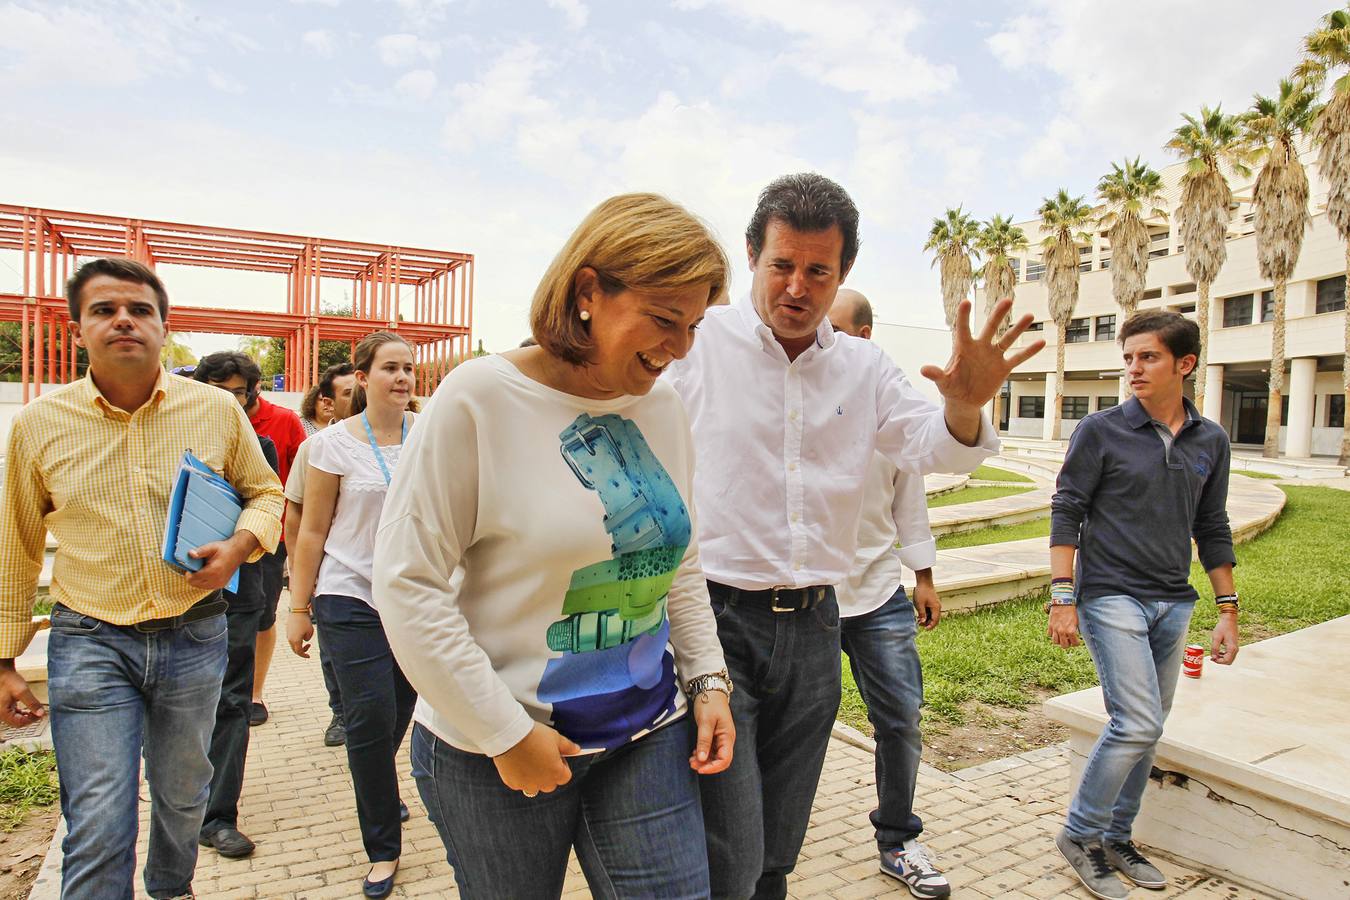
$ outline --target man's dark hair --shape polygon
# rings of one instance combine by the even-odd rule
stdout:
[[[246,354],[236,351],[222,351],[205,356],[197,364],[192,378],[200,382],[218,384],[238,375],[245,379],[247,389],[252,396],[262,376],[259,365]]]
[[[1123,324],[1119,332],[1118,339],[1121,345],[1130,337],[1141,334],[1156,333],[1159,339],[1177,360],[1188,355],[1200,356],[1200,329],[1197,324],[1178,313],[1166,310],[1149,310],[1134,314]]]
[[[334,383],[336,378],[354,374],[355,369],[352,363],[344,362],[329,366],[322,374],[318,386],[318,395],[328,399],[335,399],[335,388]]]
[[[156,296],[162,321],[167,320],[169,313],[169,302],[166,290],[154,271],[143,264],[131,259],[118,257],[97,258],[81,266],[67,281],[66,293],[71,321],[79,322],[81,313],[81,291],[88,281],[102,274],[120,280],[146,285],[152,289]]]
[[[816,173],[800,173],[783,176],[774,180],[760,193],[755,211],[746,230],[746,240],[755,260],[763,249],[768,223],[776,219],[799,232],[821,232],[837,225],[843,236],[840,276],[846,274],[855,260],[859,246],[858,227],[860,214],[847,192],[837,182]]]
[[[854,327],[860,330],[865,327],[870,327],[874,325],[873,311],[870,302],[864,297],[859,297],[852,305],[852,318]]]

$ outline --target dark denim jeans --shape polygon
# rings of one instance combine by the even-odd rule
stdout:
[[[198,853],[197,839],[207,802],[212,771],[208,749],[226,661],[226,617],[222,614],[149,635],[76,613],[59,604],[52,609],[48,667],[52,735],[60,777],[60,800],[69,831],[63,842],[62,899],[71,900],[132,900],[138,825],[138,785],[142,755],[151,799],[150,834],[144,877],[145,890],[153,898],[177,897],[190,891]]]
[[[258,563],[241,566],[239,592],[223,594],[230,605],[226,613],[228,641],[226,666],[210,744],[209,757],[214,770],[201,834],[204,838],[225,827],[235,828],[238,824],[238,802],[242,789],[250,734],[249,721],[254,674],[255,648],[259,622],[263,613],[262,573]]]
[[[879,849],[883,851],[899,848],[905,841],[917,838],[924,828],[921,819],[914,812],[914,800],[921,754],[920,712],[923,700],[922,671],[915,641],[917,627],[915,610],[901,586],[887,602],[872,612],[842,620],[842,649],[848,656],[855,683],[866,705],[876,741],[875,768],[879,807],[870,815]]]
[[[616,749],[569,759],[573,779],[553,792],[528,798],[504,785],[491,758],[453,748],[419,724],[414,727],[411,755],[419,792],[445,846],[461,896],[467,900],[552,900],[561,896],[569,852],[573,846],[594,898],[706,898],[710,892],[697,779],[688,762],[694,741],[692,717],[688,716]]]
[[[713,896],[720,898],[785,898],[787,874],[795,868],[840,700],[841,650],[838,608],[833,593],[816,609],[793,613],[773,613],[768,606],[740,598],[737,590],[709,581],[711,600],[725,657],[735,685],[731,705],[737,732],[736,752],[731,766],[724,772],[700,780]]]
[[[327,642],[344,701],[347,734],[346,749],[353,781],[358,819],[367,856],[371,862],[391,861],[401,857],[400,803],[396,758],[412,716],[416,694],[394,659],[377,612],[360,599],[336,595],[319,595],[312,602],[323,637]]]
[[[331,654],[324,652],[322,634],[316,644],[318,651],[325,689],[328,696],[328,704],[333,715],[343,717],[343,712],[340,689]]]
[[[1194,602],[1158,602],[1117,595],[1089,599],[1078,604],[1079,631],[1093,658],[1099,676],[1109,720],[1087,760],[1068,812],[1066,831],[1078,842],[1129,841],[1165,722],[1171,708]]]

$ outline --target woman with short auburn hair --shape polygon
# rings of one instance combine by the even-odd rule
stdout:
[[[376,596],[390,644],[419,695],[412,745],[414,775],[465,897],[560,897],[569,851],[574,847],[593,894],[600,897],[703,897],[710,891],[697,776],[722,772],[731,762],[734,735],[729,706],[730,684],[698,559],[692,494],[693,446],[681,401],[660,377],[666,365],[688,352],[706,308],[724,295],[729,272],[726,256],[703,222],[657,194],[611,197],[588,215],[549,266],[535,294],[530,320],[538,345],[460,364],[442,383],[413,435],[386,504],[377,543]]]

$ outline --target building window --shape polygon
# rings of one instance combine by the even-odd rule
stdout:
[[[1021,268],[1021,259],[1013,257],[1008,260],[1014,275],[1015,280],[1019,280]]]
[[[1090,327],[1088,318],[1072,318],[1066,329],[1065,336],[1065,342],[1069,343],[1086,342],[1090,340]]]
[[[1043,396],[1023,396],[1019,398],[1019,412],[1018,414],[1020,418],[1034,418],[1039,419],[1044,418],[1044,409],[1045,401]]]
[[[1097,398],[1097,409],[1098,411],[1118,405],[1118,397],[1114,396],[1103,395]]]
[[[1253,294],[1249,293],[1230,297],[1224,299],[1223,327],[1232,327],[1250,325],[1252,321],[1253,305]]]
[[[1063,396],[1062,401],[1062,417],[1066,420],[1076,420],[1084,418],[1089,412],[1089,396]]]
[[[1146,300],[1159,299],[1162,295],[1162,287],[1145,290],[1142,299]]]
[[[1345,394],[1333,394],[1328,397],[1328,404],[1326,420],[1326,427],[1335,428],[1344,428],[1345,402]]]
[[[1038,332],[1044,330],[1045,323],[1042,321],[1037,321],[1028,326],[1027,331],[1030,332]]]
[[[1339,311],[1346,309],[1346,276],[1342,275],[1336,277],[1318,280],[1317,287],[1316,314]]]
[[[1025,281],[1031,282],[1041,280],[1045,270],[1045,265],[1040,259],[1029,259],[1026,270]]]
[[[1181,304],[1176,307],[1176,311],[1180,314],[1186,314],[1195,313],[1196,309],[1196,303],[1190,303],[1188,304]]]
[[[1116,316],[1114,314],[1095,317],[1095,339],[1098,341],[1107,341],[1114,340],[1116,332]]]

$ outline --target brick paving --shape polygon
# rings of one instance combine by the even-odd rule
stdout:
[[[329,719],[317,661],[296,658],[281,641],[268,682],[270,722],[253,730],[240,825],[258,844],[257,852],[248,860],[226,860],[203,848],[194,887],[201,898],[289,900],[360,897],[360,880],[368,869],[358,831],[344,749],[323,747],[320,736]],[[918,806],[927,828],[924,839],[953,884],[955,897],[1016,899],[1089,896],[1070,877],[1051,840],[1062,818],[1069,766],[1063,748],[1049,747],[948,775],[926,765],[920,776]],[[868,814],[874,805],[873,761],[866,739],[841,729],[832,741],[801,859],[789,885],[791,897],[849,899],[910,896],[900,883],[879,873]],[[442,845],[417,796],[404,750],[400,757],[403,795],[413,814],[404,828],[404,851],[394,897],[447,898],[458,896]],[[1134,891],[1137,898],[1263,900],[1262,896],[1218,878],[1158,860],[1174,884],[1168,891]],[[31,896],[36,900],[56,899],[59,867],[59,834]],[[590,895],[574,861],[569,868],[564,897],[581,899]],[[143,863],[148,807],[143,803],[139,865]]]

